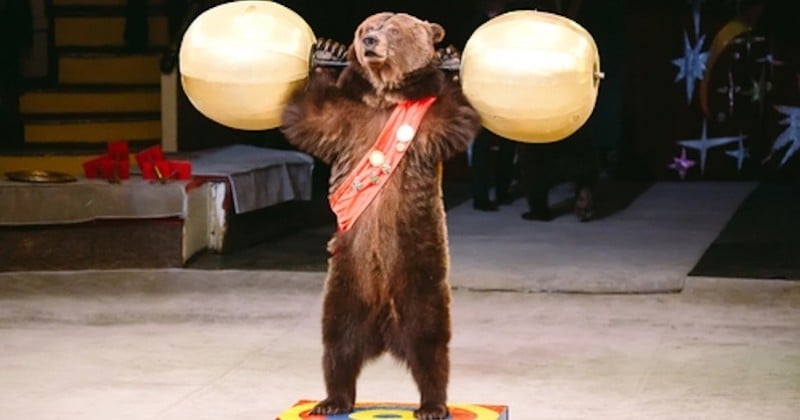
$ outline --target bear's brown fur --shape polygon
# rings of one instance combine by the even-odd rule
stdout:
[[[314,408],[315,415],[352,412],[356,396],[356,381],[364,362],[388,351],[407,364],[420,391],[421,405],[414,415],[423,419],[447,418],[447,384],[449,375],[450,305],[450,288],[447,277],[449,260],[444,211],[437,168],[441,162],[464,150],[480,128],[479,116],[463,96],[457,84],[446,78],[436,62],[434,45],[444,37],[443,27],[405,14],[384,12],[368,17],[357,29],[348,53],[348,65],[335,81],[323,70],[314,71],[305,89],[296,94],[284,111],[281,130],[291,143],[331,165],[330,192],[335,191],[357,162],[370,150],[398,101],[435,96],[436,100],[428,111],[402,161],[379,194],[349,230],[335,234],[328,245],[331,254],[325,288],[322,325],[324,350],[323,367],[328,397]]]

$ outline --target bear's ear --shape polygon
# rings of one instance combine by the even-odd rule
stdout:
[[[440,25],[436,23],[429,23],[429,27],[431,31],[434,44],[441,42],[444,38],[445,32],[444,28]]]

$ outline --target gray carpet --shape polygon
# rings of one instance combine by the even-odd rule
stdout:
[[[526,209],[521,199],[497,213],[477,212],[465,205],[454,208],[448,213],[451,259],[451,282],[457,288],[588,293],[642,293],[678,291],[682,289],[686,276],[752,189],[753,183],[694,182],[690,183],[656,183],[640,195],[627,207],[598,220],[580,224],[572,214],[565,214],[549,222],[528,222],[518,216]],[[566,193],[562,187],[551,192],[551,204],[564,200]]]
[[[532,222],[521,219],[519,215],[526,210],[524,200],[517,200],[510,206],[503,206],[499,212],[480,212],[473,209],[464,188],[457,186],[446,189],[452,284],[456,288],[485,290],[550,291],[585,293],[645,293],[681,290],[686,276],[752,189],[753,183],[694,182],[646,184],[603,183],[595,194],[600,219],[581,224],[569,211],[571,193],[567,183],[551,190],[550,201],[559,217],[550,222]],[[333,226],[322,226],[270,241],[232,255],[206,255],[191,264],[191,268],[214,269],[271,270],[323,272],[326,268],[325,244],[333,230]]]

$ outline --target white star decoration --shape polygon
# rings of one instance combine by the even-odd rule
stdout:
[[[735,149],[725,151],[725,154],[732,157],[736,159],[737,163],[737,171],[741,172],[744,160],[749,156],[749,150],[744,147],[744,142],[743,140],[744,136],[738,141],[738,147]]]
[[[800,149],[800,107],[780,106],[773,107],[779,112],[788,117],[780,121],[781,124],[787,125],[787,128],[778,136],[773,144],[770,155],[787,146],[789,146],[785,154],[780,163],[780,166],[785,165],[789,158]]]
[[[765,77],[765,73],[762,69],[761,75],[758,80],[751,79],[751,87],[746,90],[740,93],[751,98],[751,103],[762,102],[766,99],[767,93],[772,90],[772,86],[771,82],[767,81]]]
[[[751,55],[752,47],[755,44],[761,43],[766,41],[766,37],[758,35],[753,35],[752,33],[748,33],[731,41],[731,44],[736,45],[745,45],[748,59]]]
[[[765,63],[766,66],[768,66],[768,70],[771,78],[774,76],[774,67],[780,66],[784,64],[783,61],[778,60],[774,57],[772,53],[768,53],[764,56],[765,57],[755,60],[760,63]]]
[[[744,138],[744,135],[724,137],[707,138],[707,123],[704,119],[702,130],[701,137],[697,139],[690,139],[678,141],[678,144],[688,148],[698,150],[700,153],[700,165],[701,173],[703,175],[708,149],[729,144],[740,140]]]
[[[695,31],[695,36],[699,35],[700,18],[701,12],[701,5],[706,0],[692,0],[692,9],[694,29]]]
[[[728,74],[728,81],[727,85],[717,89],[717,92],[725,94],[728,100],[728,113],[733,114],[735,103],[735,95],[741,91],[741,87],[737,86],[735,84],[732,72],[729,69]]]
[[[687,103],[691,102],[694,90],[695,80],[702,80],[706,67],[706,63],[708,56],[708,52],[702,52],[700,51],[704,43],[705,35],[700,36],[696,45],[691,45],[687,35],[684,31],[684,54],[682,57],[672,60],[672,63],[678,67],[679,71],[674,81],[676,83],[682,79],[686,79],[686,85]]]

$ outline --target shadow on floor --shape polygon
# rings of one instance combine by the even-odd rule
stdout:
[[[310,206],[312,215],[308,217],[309,221],[306,226],[276,235],[265,241],[222,254],[204,253],[195,257],[187,264],[187,268],[213,270],[233,269],[250,270],[324,271],[327,269],[327,242],[335,231],[335,224],[331,217],[324,198],[318,198]],[[624,209],[649,187],[649,183],[600,182],[595,195],[598,218],[606,217]],[[444,189],[445,208],[450,209],[471,201],[470,186],[468,182],[446,182]],[[562,211],[567,212],[571,211],[571,198],[554,203],[556,213]]]

